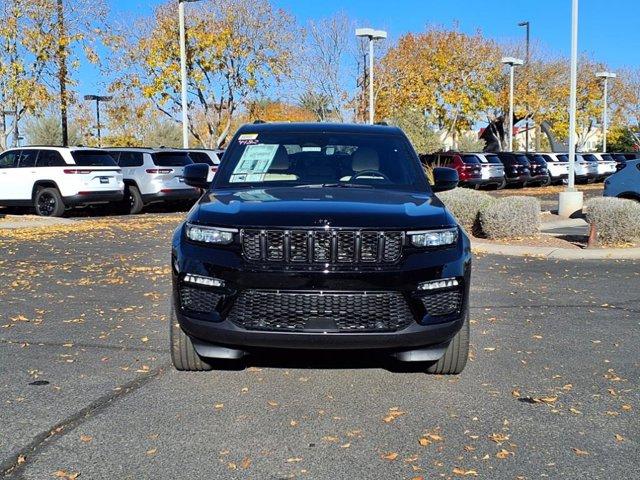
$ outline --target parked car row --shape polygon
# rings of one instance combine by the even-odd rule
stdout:
[[[12,206],[33,207],[39,216],[62,216],[67,209],[92,205],[111,203],[122,213],[138,213],[147,205],[160,202],[193,202],[201,195],[200,190],[184,184],[183,171],[185,166],[194,163],[204,163],[210,166],[210,180],[214,176],[220,162],[219,151],[200,149],[191,150],[160,148],[106,148],[31,146],[6,150],[0,156],[0,206]]]
[[[422,163],[426,165],[455,168],[458,172],[461,186],[476,188],[491,187],[501,189],[508,185],[520,187],[535,185],[540,186],[563,183],[568,177],[569,173],[568,155],[563,153],[531,152],[469,153],[445,152],[421,156]],[[603,179],[623,168],[625,161],[640,158],[640,153],[577,153],[574,169],[576,181],[582,183],[592,183]]]

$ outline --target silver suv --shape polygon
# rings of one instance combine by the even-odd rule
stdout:
[[[108,151],[122,170],[125,186],[125,196],[123,204],[126,213],[137,214],[148,204],[160,202],[175,202],[195,200],[200,196],[201,190],[187,186],[184,182],[183,177],[184,166],[194,163],[185,150],[171,149],[129,148],[109,148]]]
[[[0,206],[22,206],[33,207],[39,216],[62,216],[67,209],[96,204],[123,201],[123,177],[120,169],[109,155],[102,150],[80,147],[29,146],[7,150],[0,155]]]

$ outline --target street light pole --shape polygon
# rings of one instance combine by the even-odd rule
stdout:
[[[514,116],[514,76],[515,66],[519,66],[523,64],[523,61],[520,59],[512,57],[503,57],[501,61],[504,64],[509,66],[510,70],[509,102],[509,126],[508,147],[508,151],[513,152],[513,134],[514,124],[513,120]]]
[[[357,37],[368,38],[369,42],[369,123],[373,125],[375,116],[374,95],[374,41],[388,38],[387,37],[387,32],[382,30],[375,30],[371,28],[358,28],[355,33]]]
[[[101,135],[100,112],[100,102],[104,102],[111,101],[113,97],[111,96],[87,95],[85,95],[84,98],[86,101],[96,101],[96,117],[97,125],[96,123],[97,130],[98,146],[101,147]]]
[[[605,71],[596,73],[596,77],[602,78],[604,79],[603,106],[603,147],[602,149],[603,153],[607,153],[607,143],[608,121],[608,79],[618,77],[615,73]]]
[[[583,208],[583,193],[576,190],[575,185],[576,132],[576,102],[577,80],[577,63],[578,41],[578,0],[572,0],[571,33],[571,51],[570,74],[569,128],[569,172],[567,189],[559,194],[559,205],[558,212],[560,216],[569,217]]]
[[[529,68],[530,54],[530,21],[519,22],[518,26],[526,27],[526,52],[525,63]],[[525,150],[528,154],[529,148],[529,127],[528,108],[528,104],[526,104],[527,114],[526,120],[525,139]],[[528,99],[529,88],[528,87],[529,85],[528,78],[525,78],[527,99]]]
[[[189,132],[188,109],[187,86],[187,64],[186,41],[185,14],[185,8],[184,4],[188,2],[195,2],[200,0],[178,0],[179,20],[179,33],[181,68],[181,98],[182,120],[182,124],[183,148],[189,148]]]

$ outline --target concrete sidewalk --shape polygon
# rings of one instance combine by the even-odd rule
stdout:
[[[527,246],[497,244],[473,240],[472,243],[472,250],[476,253],[483,253],[507,256],[526,257],[536,257],[569,260],[599,260],[636,259],[640,259],[640,248],[604,248],[582,249],[573,249],[553,247]]]

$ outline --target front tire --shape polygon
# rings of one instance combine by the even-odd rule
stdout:
[[[34,198],[34,207],[37,215],[47,217],[61,217],[65,211],[65,205],[61,195],[57,188],[49,187],[45,188],[42,188],[37,191]]]
[[[437,362],[431,364],[427,369],[427,373],[443,375],[460,374],[464,369],[468,360],[469,350],[470,327],[469,316],[469,310],[466,311],[462,328],[460,330],[451,341],[444,354]]]
[[[180,326],[173,306],[172,305],[170,316],[170,338],[171,356],[172,362],[175,368],[180,371],[208,371],[212,370],[213,366],[198,355],[189,336],[184,332]]]

